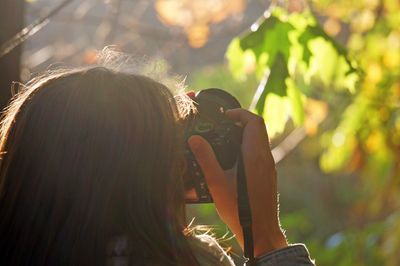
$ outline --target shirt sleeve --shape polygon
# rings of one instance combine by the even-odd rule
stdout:
[[[261,256],[256,259],[255,266],[315,266],[314,260],[311,260],[309,253],[305,245],[301,244],[294,244],[285,248],[274,251]]]

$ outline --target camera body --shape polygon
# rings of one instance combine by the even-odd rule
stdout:
[[[224,170],[228,170],[234,168],[241,148],[242,132],[242,128],[225,116],[225,111],[229,109],[240,108],[241,106],[235,97],[223,90],[214,88],[210,88],[198,92],[193,99],[197,105],[197,112],[190,115],[185,122],[185,136],[186,144],[188,138],[193,135],[199,135],[206,139],[210,144],[214,152],[219,163]],[[186,203],[212,203],[213,201],[202,171],[199,165],[191,151],[188,145],[186,145],[185,153],[187,164],[184,182],[186,191],[192,191],[191,197],[186,197]]]

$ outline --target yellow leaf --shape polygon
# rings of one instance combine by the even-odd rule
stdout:
[[[341,30],[341,25],[337,19],[330,17],[332,18],[327,19],[324,24],[323,27],[326,32],[331,36],[336,36]]]
[[[165,25],[179,26],[183,27],[187,25],[191,25],[194,19],[192,13],[185,6],[185,2],[181,1],[169,0],[158,0],[155,4],[155,8],[159,16],[159,18]]]
[[[204,46],[208,39],[209,33],[209,27],[206,25],[194,25],[188,28],[187,28],[185,32],[186,32],[189,43],[192,47],[197,48]]]
[[[383,74],[382,71],[381,66],[377,63],[370,63],[367,70],[367,78],[366,76],[367,81],[373,84],[374,84],[378,83],[381,79]]]
[[[305,130],[308,135],[315,135],[318,131],[318,125],[326,118],[328,111],[328,107],[326,103],[322,101],[319,101],[314,99],[308,98],[304,106],[305,106],[305,112],[306,116],[305,117],[304,126]]]
[[[385,52],[383,56],[383,63],[385,67],[390,68],[398,68],[400,65],[400,54],[399,50],[389,50]]]
[[[372,153],[373,153],[379,150],[382,145],[384,145],[384,137],[380,131],[376,130],[370,134],[367,139],[366,144],[367,152]]]
[[[189,43],[192,47],[198,48],[203,46],[207,42],[209,34],[209,25],[212,23],[218,23],[230,16],[242,12],[245,7],[245,0],[157,0],[155,3],[155,9],[158,14],[160,20],[165,24],[171,26],[177,26],[182,28],[187,36]]]
[[[355,17],[351,22],[351,27],[354,32],[364,32],[370,29],[374,26],[375,22],[375,15],[372,10],[367,9],[355,16]]]

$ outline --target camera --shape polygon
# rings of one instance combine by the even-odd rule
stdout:
[[[193,98],[197,106],[197,112],[192,113],[185,122],[185,138],[186,144],[185,153],[187,165],[184,182],[186,193],[186,203],[212,203],[213,200],[209,191],[201,168],[187,143],[188,138],[193,135],[199,135],[206,139],[210,144],[222,169],[227,170],[234,168],[240,152],[242,136],[242,128],[225,116],[225,111],[229,109],[240,108],[241,106],[237,99],[226,91],[215,88],[210,88],[197,92]]]

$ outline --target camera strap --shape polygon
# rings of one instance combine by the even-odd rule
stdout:
[[[251,266],[255,265],[254,250],[253,242],[252,225],[252,220],[250,203],[248,194],[246,177],[242,152],[239,152],[238,158],[237,173],[237,198],[239,219],[241,227],[242,227],[244,243],[244,255],[247,259],[246,266]]]

